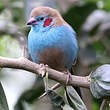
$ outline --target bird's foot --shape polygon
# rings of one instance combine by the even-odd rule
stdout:
[[[49,67],[47,66],[49,65],[39,64],[42,71],[41,74],[42,77],[45,77],[46,75],[47,70],[46,72],[46,67]]]
[[[67,74],[66,85],[67,85],[71,77],[71,75],[69,71],[67,69],[67,71],[63,73]]]
[[[46,71],[46,67],[48,67],[48,65],[40,64],[40,68],[42,68],[42,75],[41,73],[42,77],[44,77],[45,90],[47,92],[49,88],[48,87],[48,72]]]

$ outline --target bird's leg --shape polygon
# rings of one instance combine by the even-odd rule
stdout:
[[[48,72],[45,70],[46,71],[42,72],[42,77],[44,77],[45,90],[47,93],[48,88],[49,90],[48,85]],[[45,68],[46,69],[45,67],[48,67],[48,65],[40,64],[41,68]]]
[[[47,92],[49,90],[48,83],[48,72],[46,72],[45,81],[45,91]],[[47,63],[45,66],[48,67]]]
[[[48,85],[48,72],[46,72],[46,75],[44,80],[45,88],[46,93],[47,92],[49,88]]]
[[[44,77],[46,76],[46,68],[44,64],[39,64],[41,69],[42,69],[41,76]]]
[[[63,73],[67,74],[66,85],[67,85],[71,76],[70,72],[69,71],[68,69],[67,71]]]
[[[25,47],[24,45],[21,53],[21,57],[25,57]]]

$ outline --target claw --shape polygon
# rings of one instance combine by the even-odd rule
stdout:
[[[42,77],[45,77],[46,75],[46,68],[44,64],[40,64],[40,67],[42,71],[41,74]]]
[[[42,69],[41,75],[43,75],[41,76],[46,78],[44,78],[45,88],[46,93],[48,90],[48,72],[46,71],[46,67],[48,67],[48,65],[40,64],[40,68]]]
[[[71,75],[69,71],[68,70],[64,73],[67,74],[66,85],[67,85],[71,77]]]

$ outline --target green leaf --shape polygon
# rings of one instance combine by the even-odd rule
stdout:
[[[103,97],[108,98],[110,97],[110,65],[108,64],[104,64],[106,65],[103,65],[97,68],[95,72],[92,73],[91,76],[90,89],[93,96],[98,99],[101,98],[105,98]]]
[[[47,94],[49,97],[53,105],[58,108],[62,108],[65,104],[65,103],[62,97],[58,95],[58,94],[51,90],[48,90]]]
[[[1,84],[1,81],[0,84],[0,110],[9,110],[6,98],[3,88]]]
[[[87,110],[86,106],[85,105],[82,100],[78,94],[72,86],[67,86],[66,89],[66,95],[67,101],[73,109],[78,110]]]
[[[110,0],[104,0],[103,2],[104,6],[103,9],[107,11],[110,11]]]
[[[3,0],[0,0],[0,13],[4,8]]]
[[[97,3],[98,0],[84,0],[87,2],[93,2]]]
[[[21,54],[21,49],[19,43],[19,41],[15,38],[9,35],[3,35],[1,36],[0,37],[0,56],[11,57],[19,57]],[[10,44],[11,44],[11,45],[10,46]]]
[[[63,15],[63,17],[65,20],[66,21],[77,31],[75,32],[79,32],[82,25],[83,23],[84,25],[85,20],[86,20],[88,15],[93,11],[96,9],[97,9],[96,3],[86,3],[82,5],[78,5],[73,7],[69,10],[68,11],[67,13]]]
[[[72,108],[69,106],[69,105],[65,104],[63,108],[63,110],[76,110]]]
[[[102,8],[102,9],[106,11],[110,11],[110,0],[84,0],[88,3],[94,3],[98,4],[99,2],[103,5]]]

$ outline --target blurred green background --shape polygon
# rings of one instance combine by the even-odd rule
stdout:
[[[0,56],[16,58],[21,57],[24,46],[26,49],[26,56],[30,56],[28,55],[27,46],[27,37],[30,27],[26,27],[26,22],[29,18],[29,14],[33,7],[40,6],[40,5],[47,6],[54,8],[55,8],[60,11],[60,12],[65,20],[66,21],[73,27],[77,34],[77,38],[79,43],[79,47],[78,60],[76,65],[74,68],[76,74],[79,75],[84,76],[95,70],[97,67],[103,64],[110,63],[110,0],[0,0]],[[34,92],[33,88],[36,88],[36,79],[37,79],[35,75],[26,71],[18,70],[14,69],[1,69],[0,74],[0,81],[2,82],[6,95],[8,103],[10,110],[36,110],[36,103],[37,105],[37,110],[41,110],[45,109],[43,108],[38,104],[42,102],[39,102],[35,101],[36,95]],[[84,101],[84,102],[87,106],[88,110],[99,110],[99,106],[101,102],[101,100],[97,100],[92,97],[91,94],[88,90],[81,88],[82,97]],[[47,107],[46,110],[53,110],[51,105],[46,103],[45,106]],[[59,90],[58,89],[59,94],[63,95],[63,89]],[[25,98],[29,96],[35,97],[29,100]],[[50,80],[50,83],[54,84],[54,82]],[[27,92],[29,92],[28,96]]]

